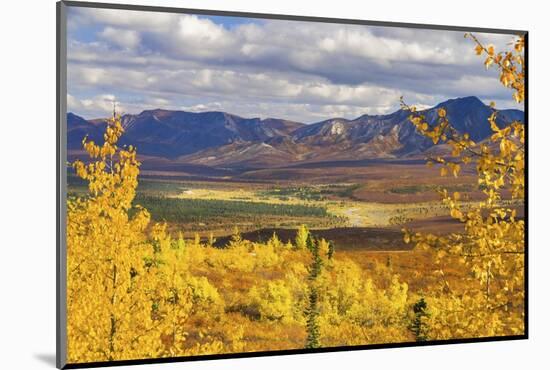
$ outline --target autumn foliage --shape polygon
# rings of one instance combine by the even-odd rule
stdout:
[[[440,266],[457,261],[465,265],[470,271],[470,278],[478,282],[480,288],[467,290],[462,287],[451,287],[446,280],[444,270],[439,270],[443,287],[438,302],[428,303],[434,312],[430,319],[433,338],[454,337],[466,333],[470,336],[491,336],[509,334],[522,334],[524,330],[525,276],[525,221],[518,216],[516,204],[522,206],[525,198],[525,125],[517,120],[503,127],[497,124],[498,112],[491,103],[493,111],[487,122],[493,133],[487,142],[475,143],[465,134],[461,134],[454,129],[444,109],[438,110],[439,120],[435,126],[428,125],[424,116],[411,107],[403,106],[411,111],[411,121],[420,133],[432,139],[434,143],[445,143],[451,148],[452,158],[430,158],[430,163],[439,164],[442,176],[448,173],[458,176],[463,166],[473,165],[478,174],[478,184],[485,194],[485,199],[475,207],[466,209],[461,203],[461,195],[457,192],[449,194],[446,190],[442,191],[443,202],[449,207],[450,216],[464,224],[463,232],[440,236],[428,234],[405,232],[405,240],[415,242],[417,247],[434,252],[434,262]],[[493,46],[484,46],[473,34],[465,34],[475,42],[475,53],[485,56],[485,67],[498,67],[501,83],[512,90],[513,98],[519,103],[524,101],[525,88],[524,37],[517,38],[512,51],[497,53]]]
[[[439,111],[439,123],[431,127],[415,108],[405,106],[411,113],[411,121],[420,133],[450,147],[452,158],[431,158],[431,162],[441,166],[443,175],[459,176],[463,166],[474,166],[486,198],[475,207],[462,207],[460,194],[441,193],[451,216],[465,225],[463,232],[446,235],[432,235],[406,231],[405,240],[416,244],[412,259],[426,259],[432,270],[401,270],[374,257],[366,262],[353,260],[324,239],[314,240],[305,225],[299,228],[295,241],[284,243],[274,234],[265,244],[243,240],[237,229],[225,249],[214,247],[212,235],[207,242],[194,235],[168,233],[166,224],[151,222],[149,212],[135,203],[140,164],[134,147],[121,147],[117,144],[124,131],[119,116],[110,120],[102,144],[83,139],[83,146],[88,155],[87,160],[70,163],[76,175],[88,182],[87,195],[70,197],[67,201],[67,309],[68,361],[72,363],[301,348],[389,343],[520,334],[524,333],[524,224],[513,205],[524,200],[524,125],[518,122],[502,127],[498,126],[496,109],[488,121],[494,133],[488,142],[476,143],[455,131],[444,110]],[[521,103],[524,98],[523,38],[518,39],[513,52],[497,53],[471,36],[477,53],[486,55],[485,65],[499,67],[501,83],[512,89],[514,98]]]

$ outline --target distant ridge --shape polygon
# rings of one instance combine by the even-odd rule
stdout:
[[[264,119],[256,118],[248,119],[224,112],[210,112],[198,113],[157,109],[144,111],[136,115],[127,114],[121,118],[126,131],[122,139],[122,143],[130,143],[137,146],[143,154],[173,158],[208,148],[217,147],[236,142],[261,142],[271,138],[284,136],[304,125],[297,122],[278,119]],[[68,145],[70,149],[80,148],[82,137],[87,134],[96,140],[107,120],[98,120],[88,121],[69,112],[67,117],[69,134]]]
[[[401,110],[385,115],[364,115],[352,120],[334,118],[307,125],[299,122],[273,118],[245,118],[225,112],[203,112],[199,113],[157,109],[144,111],[136,115],[127,114],[121,118],[126,131],[120,143],[136,145],[139,155],[158,157],[185,163],[216,167],[269,166],[299,162],[409,157],[423,152],[434,146],[432,142],[417,133],[408,119],[409,113]],[[482,141],[492,134],[487,120],[492,110],[475,96],[448,100],[423,111],[429,124],[437,122],[437,109],[445,108],[450,121],[458,132],[468,133],[475,142]],[[87,120],[72,113],[68,113],[68,149],[73,150],[80,149],[82,138],[87,135],[92,140],[101,141],[106,119]],[[521,110],[507,109],[499,112],[498,125],[502,127],[515,120],[524,121],[524,115]]]

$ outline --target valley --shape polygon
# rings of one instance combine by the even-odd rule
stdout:
[[[216,246],[223,247],[237,228],[248,241],[265,241],[275,233],[284,242],[294,240],[296,229],[301,225],[307,225],[314,236],[333,241],[338,249],[352,251],[407,251],[412,247],[403,243],[402,228],[412,227],[437,234],[460,230],[462,225],[449,217],[447,208],[441,204],[438,190],[445,188],[452,192],[461,192],[465,208],[482,198],[483,194],[476,185],[476,179],[469,169],[465,169],[465,175],[458,178],[452,176],[442,177],[432,168],[427,167],[421,159],[394,161],[388,160],[331,162],[329,172],[326,162],[265,169],[218,171],[211,169],[207,171],[202,167],[190,167],[183,170],[149,169],[145,160],[135,202],[149,210],[154,221],[168,223],[168,229],[176,238],[181,232],[186,239],[193,239],[196,235],[205,242],[214,237]],[[69,176],[70,192],[76,193],[85,191],[84,184]]]
[[[464,209],[485,197],[478,185],[475,168],[464,165],[460,177],[440,176],[437,170],[426,166],[426,156],[447,156],[450,152],[446,145],[435,145],[417,132],[408,120],[408,113],[401,110],[385,115],[363,115],[355,119],[331,118],[320,122],[309,124],[274,118],[244,118],[226,112],[207,112],[199,113],[156,109],[144,111],[137,115],[126,114],[120,118],[125,131],[120,144],[136,146],[141,164],[139,185],[135,202],[149,210],[154,221],[166,222],[174,235],[182,233],[188,238],[216,238],[218,247],[229,239],[236,229],[248,238],[259,240],[270,237],[273,232],[289,240],[300,225],[306,225],[315,233],[328,238],[341,248],[352,250],[404,250],[401,229],[411,227],[435,233],[460,231],[461,225],[448,216],[448,209],[441,204],[439,191],[460,192]],[[436,109],[445,108],[456,130],[470,135],[476,142],[483,143],[492,132],[486,121],[492,110],[474,96],[445,101],[423,112],[429,122],[436,123]],[[68,119],[68,156],[70,161],[83,157],[81,142],[83,137],[100,142],[106,119],[86,120],[69,112]],[[503,126],[512,120],[523,118],[523,112],[515,110],[500,111],[499,125]],[[69,176],[69,190],[76,193],[84,190],[83,183]],[[379,237],[365,237],[373,232],[379,233]],[[519,203],[514,208],[523,209]]]

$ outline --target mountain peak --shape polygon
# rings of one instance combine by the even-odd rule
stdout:
[[[168,110],[164,109],[156,108],[157,109],[145,110],[143,111],[136,116],[141,117],[154,117],[161,118],[168,117],[176,113],[177,111]],[[133,115],[128,115],[131,116]]]
[[[171,159],[193,154],[193,160],[208,161],[200,156],[217,157],[215,164],[247,162],[246,156],[259,163],[261,157],[268,165],[271,157],[276,156],[281,163],[305,160],[385,158],[399,157],[421,153],[433,146],[432,141],[417,133],[409,118],[410,113],[400,109],[392,113],[381,115],[364,115],[352,120],[336,117],[307,125],[297,122],[273,118],[245,118],[222,111],[196,112],[155,109],[144,111],[136,115],[129,114],[122,117],[122,124],[126,131],[120,143],[136,145],[140,150],[140,154]],[[438,119],[437,109],[444,108],[454,129],[461,133],[468,133],[475,142],[486,139],[492,132],[487,120],[493,110],[474,95],[448,100],[423,111],[429,124],[434,125]],[[86,120],[72,113],[67,113],[68,129],[68,148],[80,149],[83,136],[101,142],[105,120]],[[497,123],[501,128],[515,120],[523,121],[524,113],[518,110],[508,109],[501,112]],[[238,158],[231,151],[240,148]],[[255,150],[243,150],[250,145]]]
[[[84,126],[92,124],[88,121],[82,117],[78,115],[68,111],[67,116],[67,124],[71,126],[82,125]]]
[[[438,104],[435,108],[438,108],[452,106],[459,106],[466,109],[471,109],[479,107],[487,107],[478,97],[474,96],[468,96],[466,97],[460,97],[452,99],[447,100]]]
[[[74,119],[76,118],[81,119],[83,118],[77,115],[72,112],[68,112],[67,115],[67,119]]]

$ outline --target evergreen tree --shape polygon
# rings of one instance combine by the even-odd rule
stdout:
[[[312,253],[315,246],[316,244],[312,236],[311,237],[311,233],[308,232],[308,234],[306,240],[306,245],[307,249],[311,251]]]
[[[333,241],[329,241],[328,246],[328,251],[327,256],[329,260],[332,259],[335,251],[335,245]]]
[[[410,330],[414,333],[416,342],[420,342],[428,340],[428,329],[425,319],[429,317],[427,310],[427,304],[423,297],[413,305],[414,318],[410,326]]]
[[[313,257],[313,260],[309,268],[309,277],[310,281],[314,283],[316,280],[321,271],[323,263],[322,259],[319,252],[319,244],[313,241],[311,241],[309,248]]]
[[[305,312],[307,317],[306,325],[308,334],[306,343],[305,348],[320,348],[320,330],[318,320],[319,313],[318,300],[318,292],[316,287],[311,286],[308,298],[309,302],[308,307]]]
[[[321,272],[323,263],[319,251],[319,245],[310,238],[312,237],[308,237],[308,247],[312,253],[313,260],[309,268],[309,283],[308,306],[305,312],[307,318],[306,320],[307,334],[308,332],[305,348],[316,348],[320,347],[320,330],[318,321],[319,313],[319,299],[317,285],[317,279]]]

